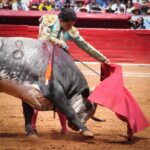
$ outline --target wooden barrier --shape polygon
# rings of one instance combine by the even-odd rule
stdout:
[[[119,14],[105,13],[94,13],[96,14],[82,12],[78,12],[77,15],[76,27],[87,28],[87,27],[90,28],[130,28],[129,23],[128,23],[131,16],[126,14],[122,14],[118,15]],[[0,24],[11,24],[37,26],[39,25],[39,19],[42,15],[49,14],[53,14],[58,15],[59,11],[48,11],[50,12],[44,11],[20,11],[4,10],[0,10]]]
[[[83,28],[79,28],[80,34],[91,44],[97,49],[99,50],[105,55],[113,62],[117,62],[136,63],[150,63],[150,41],[149,43],[150,35],[150,30],[140,30],[120,29],[101,29],[89,28],[85,29]],[[17,25],[0,25],[0,36],[3,37],[17,37],[15,36],[22,37],[26,37],[37,38],[38,36],[38,28],[37,26]],[[95,60],[79,48],[72,42],[68,42],[69,48],[70,53],[74,56],[83,61],[95,61]]]

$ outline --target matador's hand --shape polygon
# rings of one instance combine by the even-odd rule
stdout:
[[[107,58],[104,62],[104,63],[109,64],[110,64],[109,58],[108,60]]]

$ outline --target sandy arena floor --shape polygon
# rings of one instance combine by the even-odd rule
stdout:
[[[24,132],[24,123],[21,104],[21,101],[13,97],[7,95],[1,92],[0,97],[0,150],[150,150],[150,127],[134,135],[134,139],[132,143],[127,142],[126,129],[126,124],[118,119],[113,112],[103,107],[99,106],[96,112],[96,116],[101,118],[106,119],[106,122],[94,122],[93,120],[89,120],[87,123],[88,128],[94,133],[95,137],[94,139],[87,139],[83,138],[80,134],[69,129],[69,135],[60,135],[60,126],[58,116],[53,120],[53,112],[41,112],[39,113],[37,125],[39,137],[38,139],[34,140],[27,138]],[[148,120],[150,123],[150,65],[123,65],[124,79],[127,88],[130,90],[137,100],[137,101]],[[91,88],[99,83],[99,77],[84,67],[80,65],[80,67],[85,75]],[[99,65],[95,64],[91,64],[92,68],[99,71]]]

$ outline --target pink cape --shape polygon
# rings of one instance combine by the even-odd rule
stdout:
[[[91,94],[89,97],[89,100],[103,106],[108,108],[116,113],[117,117],[118,117],[122,120],[127,122],[128,132],[129,138],[131,138],[133,133],[135,133],[144,129],[149,126],[149,124],[146,118],[142,112],[135,99],[128,90],[124,86],[122,74],[122,70],[121,66],[114,64],[109,65],[105,64],[102,64],[101,71],[102,78],[104,78],[100,80],[103,80],[95,89]]]

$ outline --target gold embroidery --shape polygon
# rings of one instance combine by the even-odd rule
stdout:
[[[73,38],[77,38],[79,36],[79,32],[73,25],[72,28],[68,31],[69,35]]]
[[[43,17],[43,21],[42,21],[44,25],[48,26],[52,26],[56,21],[57,20],[57,16],[55,15],[44,15]]]

